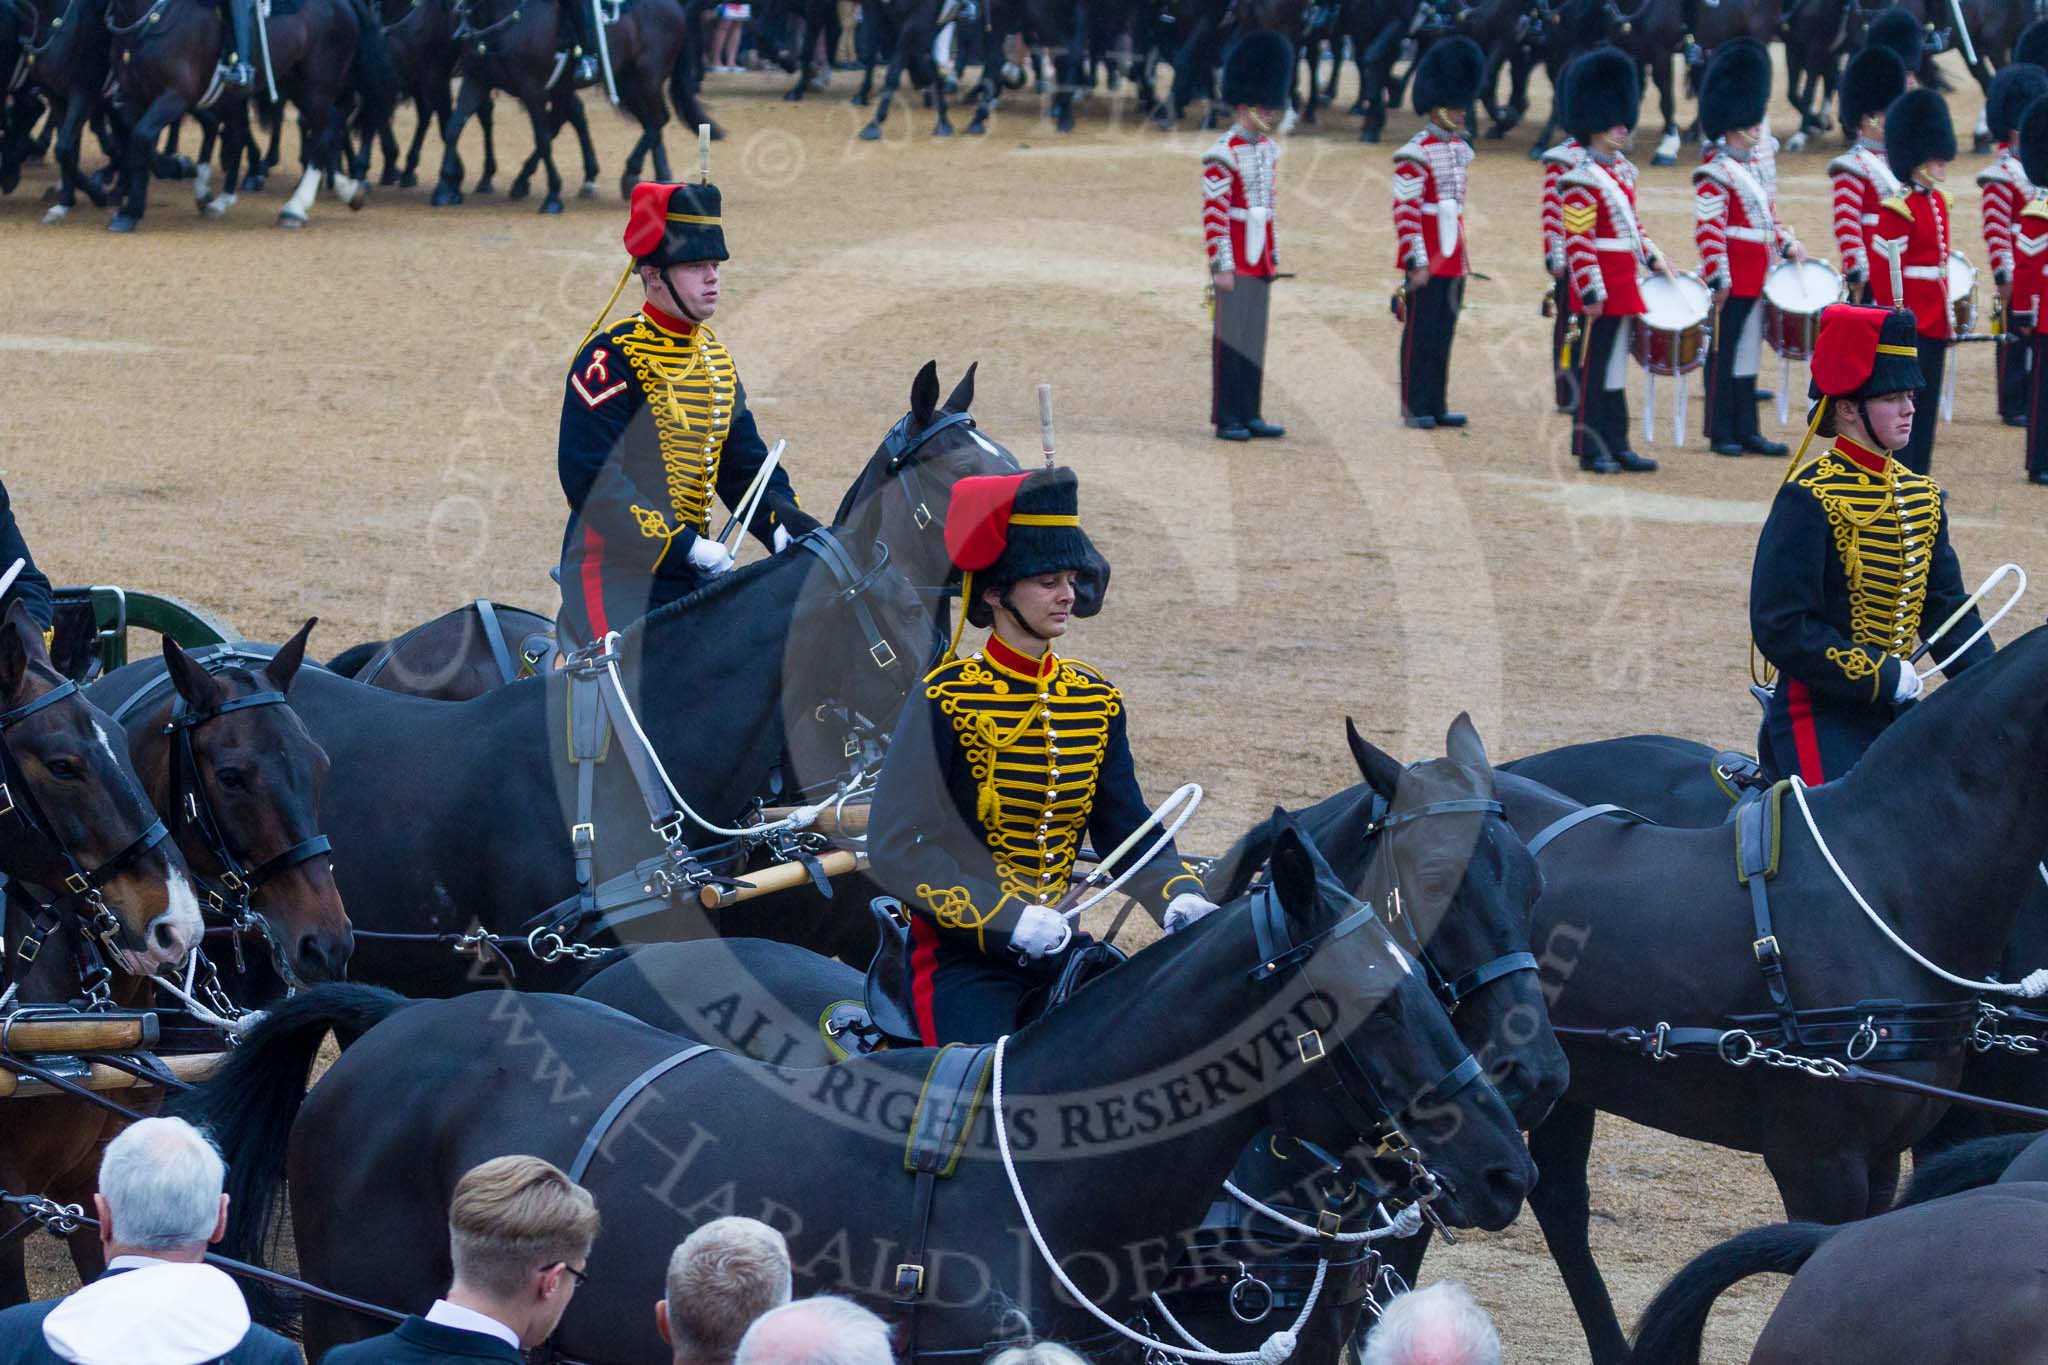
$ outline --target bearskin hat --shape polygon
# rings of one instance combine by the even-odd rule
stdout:
[[[966,477],[952,488],[945,530],[947,549],[953,564],[969,576],[964,604],[967,622],[984,629],[992,623],[992,612],[979,598],[982,587],[1004,587],[1033,576],[1069,569],[1077,572],[1075,615],[1085,617],[1099,612],[1109,568],[1078,523],[1078,479],[1071,468],[1055,467],[1022,474]]]
[[[2013,52],[2013,62],[2035,65],[2048,69],[2048,19],[2034,21],[2021,31]]]
[[[627,251],[638,263],[659,267],[696,261],[723,261],[730,258],[722,232],[720,191],[709,182],[682,184],[644,182],[634,186],[630,197],[629,220],[622,238]]]
[[[1905,9],[1896,5],[1879,13],[1868,24],[1864,41],[1864,48],[1884,47],[1894,52],[1910,74],[1918,71],[1924,59],[1924,47],[1921,22]]]
[[[1885,120],[1885,147],[1887,162],[1892,172],[1902,183],[1910,180],[1914,172],[1927,162],[1953,160],[1957,154],[1957,142],[1947,103],[1938,91],[1922,88],[1906,92],[1889,106]]]
[[[1288,106],[1293,72],[1293,50],[1285,35],[1273,30],[1258,30],[1245,35],[1236,42],[1225,57],[1221,85],[1221,98],[1225,105],[1283,109]]]
[[[1985,116],[1993,137],[2003,142],[2016,129],[2023,114],[2034,101],[2048,91],[2048,70],[2032,64],[2013,64],[1999,71],[1992,81],[1987,98]]]
[[[1593,133],[1621,126],[1633,128],[1638,118],[1640,102],[1640,79],[1636,61],[1611,45],[1602,45],[1572,60],[1560,77],[1560,105],[1567,121],[1566,131],[1581,143],[1590,146]]]
[[[1839,113],[1845,139],[1854,140],[1864,117],[1885,111],[1905,90],[1907,70],[1896,54],[1888,48],[1876,47],[1862,50],[1848,64],[1841,79]]]
[[[1478,97],[1484,71],[1485,57],[1478,44],[1469,37],[1456,35],[1434,42],[1418,61],[1413,78],[1413,102],[1416,113],[1425,115],[1438,108],[1466,109]]]
[[[1856,399],[1920,389],[1925,381],[1918,361],[1917,328],[1911,311],[1840,303],[1823,309],[1810,366],[1809,398],[1816,400],[1825,397]]]
[[[1732,129],[1748,129],[1763,122],[1771,91],[1772,69],[1770,53],[1759,41],[1741,37],[1717,47],[1706,67],[1699,94],[1699,118],[1703,138],[1717,139]]]
[[[2024,172],[2030,182],[2037,186],[2048,186],[2048,94],[2027,105],[2018,122],[2018,152]]]

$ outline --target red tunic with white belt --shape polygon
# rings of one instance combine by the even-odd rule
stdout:
[[[2043,331],[2044,310],[2048,310],[2048,189],[2036,189],[2014,216],[2012,235],[2013,260],[2011,314],[2026,330]]]
[[[1727,287],[1734,298],[1753,298],[1759,296],[1773,259],[1793,245],[1793,235],[1777,216],[1768,181],[1754,161],[1723,149],[1693,172],[1695,192],[1695,235],[1706,283],[1713,288]]]
[[[1879,204],[1877,220],[1870,236],[1872,298],[1880,306],[1909,308],[1914,314],[1919,335],[1936,340],[1951,336],[1952,320],[1947,288],[1947,265],[1951,248],[1950,195],[1916,184]]]
[[[1275,170],[1280,147],[1273,139],[1235,124],[1203,154],[1203,232],[1212,274],[1228,272],[1254,278],[1271,278],[1275,272],[1276,238],[1273,218]]]
[[[1869,236],[1877,222],[1880,202],[1900,192],[1901,187],[1889,168],[1882,146],[1862,138],[1848,151],[1828,164],[1832,190],[1832,224],[1844,275],[1866,277],[1876,274],[1868,248]]]
[[[1568,138],[1563,142],[1545,151],[1542,158],[1544,171],[1541,211],[1541,224],[1546,268],[1554,275],[1562,274],[1565,268],[1562,202],[1559,181],[1564,174],[1578,165],[1586,156],[1585,148],[1574,139]]]
[[[1432,278],[1454,278],[1466,275],[1469,268],[1463,218],[1468,166],[1474,154],[1470,145],[1431,123],[1395,151],[1392,184],[1392,212],[1397,241],[1395,266],[1403,271],[1426,267]]]
[[[2017,216],[2035,195],[2035,188],[2028,180],[2011,145],[2000,143],[1995,161],[1975,178],[1982,191],[1983,234],[1994,279],[2000,285],[2009,284],[2014,278],[2014,227]]]
[[[1582,312],[1587,301],[1604,300],[1604,311],[1608,316],[1633,317],[1646,311],[1638,285],[1639,268],[1654,266],[1659,259],[1656,248],[1643,229],[1635,209],[1636,168],[1618,153],[1610,162],[1589,154],[1580,164],[1559,178],[1565,256],[1570,278],[1571,309]]]

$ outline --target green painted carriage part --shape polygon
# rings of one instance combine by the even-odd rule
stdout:
[[[212,613],[174,596],[95,585],[90,590],[98,633],[100,659],[103,670],[110,671],[128,663],[127,631],[131,628],[143,628],[174,639],[180,644],[190,647],[229,642],[241,638],[231,625]]]

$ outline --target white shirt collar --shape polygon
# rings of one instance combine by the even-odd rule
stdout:
[[[438,1298],[424,1317],[427,1322],[459,1330],[492,1336],[505,1342],[517,1350],[522,1350],[518,1334],[508,1326],[489,1316]]]
[[[169,1263],[160,1258],[137,1254],[127,1254],[112,1258],[107,1264],[107,1271],[144,1268]]]

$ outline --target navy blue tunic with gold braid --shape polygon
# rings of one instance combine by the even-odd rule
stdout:
[[[563,623],[579,643],[593,640],[699,588],[703,577],[689,559],[693,543],[708,531],[714,493],[730,508],[740,501],[767,455],[729,352],[709,329],[678,321],[651,306],[603,330],[578,353],[567,378],[558,445],[559,475],[571,509],[562,548]],[[797,536],[817,523],[798,510],[790,480],[778,466],[749,529],[766,544],[778,523]]]
[[[1816,784],[1843,776],[1898,713],[1892,701],[1904,663],[1923,634],[1945,622],[1969,597],[1948,532],[1944,493],[1932,479],[1842,436],[1831,449],[1796,471],[1779,490],[1760,537],[1751,584],[1750,625],[1757,649],[1781,674],[1766,711],[1762,757],[1772,770]],[[1933,658],[1944,657],[1977,629],[1981,619],[1973,608],[1932,650]],[[1987,636],[1947,669],[1950,677],[1993,653]]]
[[[991,637],[981,652],[940,665],[910,697],[885,761],[872,807],[868,843],[874,880],[902,900],[912,913],[912,1013],[927,1045],[956,1041],[988,1041],[1013,1029],[1022,996],[1058,972],[1057,960],[1022,965],[1007,945],[1024,907],[1059,903],[1085,836],[1099,855],[1118,847],[1151,813],[1134,775],[1120,692],[1088,665],[1050,654],[1032,660]],[[1171,895],[1202,889],[1170,843],[1122,887],[1159,916]],[[1149,832],[1130,856],[1138,856],[1156,836]]]

